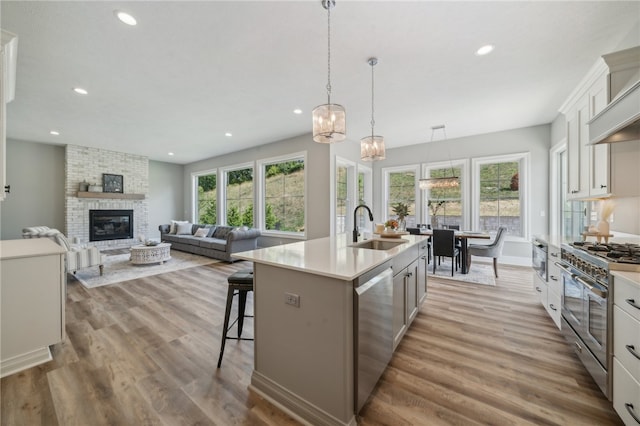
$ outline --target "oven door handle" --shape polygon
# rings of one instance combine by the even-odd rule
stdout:
[[[563,264],[558,262],[554,262],[555,265],[562,270],[571,275],[573,275],[569,269]]]
[[[580,277],[576,276],[574,276],[576,281],[577,281],[587,288],[589,291],[595,294],[603,299],[607,299],[608,292],[592,285]]]

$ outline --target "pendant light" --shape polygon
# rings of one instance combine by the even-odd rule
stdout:
[[[419,180],[419,185],[420,189],[431,189],[435,188],[442,189],[459,187],[460,184],[459,179],[455,174],[452,163],[450,158],[449,158],[451,166],[451,176],[447,177],[429,178],[424,178]],[[433,140],[434,132],[437,130],[442,130],[444,134],[444,139],[446,142],[446,132],[445,125],[432,126],[431,142]]]
[[[364,161],[377,161],[385,159],[385,152],[384,137],[380,136],[374,135],[374,127],[375,123],[374,118],[374,66],[378,63],[378,59],[374,57],[368,59],[368,63],[371,67],[371,72],[372,76],[371,81],[371,135],[361,139],[361,159]]]
[[[328,77],[326,89],[327,91],[327,104],[321,105],[315,108],[312,115],[313,119],[313,141],[320,143],[331,143],[343,141],[346,137],[346,112],[343,106],[331,103],[331,26],[330,22],[331,10],[335,5],[335,0],[322,0],[322,6],[327,10],[328,22]]]

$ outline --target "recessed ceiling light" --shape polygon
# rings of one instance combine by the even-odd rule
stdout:
[[[227,137],[231,137],[232,135],[232,133],[230,132],[226,132],[225,135]]]
[[[88,91],[84,89],[79,87],[75,87],[74,89],[73,87],[73,91],[77,93],[77,94],[86,95],[88,94]]]
[[[114,13],[119,20],[124,23],[131,26],[135,26],[137,23],[136,19],[131,15],[125,12],[116,10]]]
[[[168,152],[169,157],[170,156],[173,156],[175,154],[172,152]]]
[[[476,55],[480,56],[485,55],[490,53],[494,50],[494,46],[492,45],[487,45],[483,46],[476,51]]]
[[[55,130],[51,130],[50,133],[52,135],[57,136],[61,134],[59,132]]]
[[[302,114],[302,110],[300,109],[294,109],[293,112],[295,114]]]

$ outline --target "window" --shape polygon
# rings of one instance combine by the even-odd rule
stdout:
[[[267,231],[295,233],[304,233],[305,227],[305,155],[302,155],[280,159],[265,160],[260,162],[263,186],[262,205],[263,209],[261,215],[263,228]]]
[[[237,226],[244,225],[252,227],[254,222],[253,215],[254,186],[253,179],[253,168],[249,166],[235,169],[227,169],[224,171],[225,183],[224,189],[225,199],[225,220],[227,225],[232,226]]]
[[[525,196],[527,184],[526,174],[529,154],[515,154],[474,160],[475,192],[475,198],[474,228],[495,233],[500,226],[506,226],[508,235],[526,237],[528,233],[526,219]]]
[[[217,174],[214,172],[208,172],[205,174],[195,176],[197,184],[197,198],[195,215],[197,223],[206,224],[217,224]]]
[[[348,173],[349,167],[346,165],[337,163],[336,166],[336,223],[335,221],[336,234],[347,232],[347,211],[349,207],[348,202],[349,197],[348,196]]]
[[[411,167],[404,167],[383,169],[385,178],[385,192],[384,196],[385,202],[385,209],[383,222],[390,218],[398,218],[394,212],[393,206],[399,203],[407,204],[409,208],[409,215],[405,218],[407,227],[415,227],[417,223],[416,218],[416,179],[418,167],[415,166]]]
[[[431,178],[458,176],[460,185],[456,187],[444,188],[433,188],[425,190],[426,210],[430,223],[434,229],[440,228],[445,225],[457,225],[461,229],[465,227],[464,223],[463,200],[462,192],[463,186],[463,169],[462,165],[454,166],[450,164],[444,165],[436,165],[428,167],[424,177]]]

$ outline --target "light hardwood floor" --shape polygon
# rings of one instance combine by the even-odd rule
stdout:
[[[53,348],[53,361],[1,379],[1,425],[11,425],[294,425],[298,423],[263,399],[247,391],[253,363],[251,341],[228,341],[221,370],[216,369],[226,294],[226,276],[249,265],[243,262],[230,265],[221,262],[88,290],[70,278],[67,300],[67,341]],[[358,421],[364,425],[617,425],[622,423],[565,342],[531,290],[531,269],[502,267],[496,287],[458,283],[430,278],[428,299],[395,354],[369,402],[364,406]],[[253,324],[249,320],[244,327],[250,333]]]

